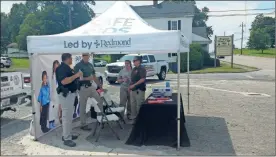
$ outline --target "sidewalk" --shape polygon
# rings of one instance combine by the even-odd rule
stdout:
[[[121,139],[119,142],[109,129],[108,127],[105,127],[102,132],[98,142],[95,142],[95,137],[91,136],[92,131],[88,132],[80,130],[77,126],[79,126],[79,122],[75,122],[73,132],[80,135],[78,139],[76,140],[77,146],[73,148],[68,147],[63,145],[63,142],[61,141],[62,131],[61,127],[49,133],[42,137],[37,141],[33,141],[29,135],[24,137],[20,143],[25,147],[24,154],[29,155],[172,155],[189,154],[191,155],[195,153],[184,150],[186,148],[182,148],[181,151],[178,151],[174,148],[162,146],[145,146],[139,147],[127,145],[124,144],[128,137],[131,130],[131,125],[123,125],[124,129],[122,130],[118,127],[117,127],[116,123],[112,125],[119,135]],[[91,123],[91,127],[94,128],[95,123]],[[94,121],[90,119],[90,123]],[[199,155],[198,153],[195,154]]]

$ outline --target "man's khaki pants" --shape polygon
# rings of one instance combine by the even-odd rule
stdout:
[[[92,98],[92,97],[98,102],[98,106],[102,113],[103,111],[103,102],[98,93],[99,92],[97,92],[95,87],[91,86],[87,88],[83,86],[82,86],[79,92],[80,101],[79,99],[80,107],[80,118],[81,126],[85,126],[86,124],[86,106],[88,98]]]
[[[62,112],[62,123],[63,133],[62,133],[64,140],[72,140],[71,132],[72,130],[72,125],[74,109],[74,102],[76,95],[76,93],[67,93],[69,94],[65,97],[64,97],[61,92],[58,96],[59,96],[59,102],[61,106]]]
[[[128,89],[128,87],[121,87],[120,90],[120,105],[124,107],[125,108],[127,108],[127,116],[130,116],[131,114],[131,106],[130,97],[130,93]]]
[[[133,91],[130,92],[131,108],[131,119],[136,119],[137,116],[140,109],[141,105],[145,100],[145,91],[137,90]]]

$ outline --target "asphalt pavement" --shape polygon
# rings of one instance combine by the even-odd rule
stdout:
[[[220,117],[225,120],[226,126],[223,125],[229,133],[225,134],[221,124],[215,124],[218,120],[208,118],[203,120],[192,118],[196,115],[188,116],[188,132],[193,144],[199,148],[192,147],[192,151],[197,153],[190,153],[190,155],[202,155],[198,152],[210,154],[218,152],[216,155],[271,155],[275,150],[275,141],[271,140],[275,138],[275,131],[271,132],[275,126],[275,59],[258,58],[243,56],[234,56],[234,63],[260,68],[262,70],[246,73],[207,74],[190,74],[191,92],[191,113],[195,113],[197,116]],[[27,146],[22,144],[22,139],[28,132],[30,124],[32,108],[30,104],[16,106],[18,112],[5,112],[1,117],[1,155],[20,155],[29,154],[36,151],[34,146]],[[148,89],[148,93],[154,87],[164,86],[166,82],[158,80],[156,76],[147,79]],[[105,80],[104,87],[108,89],[115,101],[119,101],[118,97],[119,85],[109,85]],[[181,91],[184,97],[186,104],[187,78],[187,74],[181,74]],[[172,88],[176,88],[177,79],[177,75],[173,74],[168,74],[166,80],[170,80]],[[210,139],[203,134],[197,131],[202,130],[211,135],[210,129],[216,132],[216,138]],[[96,71],[104,73],[105,67],[97,67]],[[201,124],[202,128],[195,128],[195,124]],[[28,73],[29,69],[21,70],[24,73]],[[205,137],[206,139],[199,140],[199,136]],[[250,146],[244,145],[244,143],[250,143]],[[223,60],[229,61],[228,56]],[[184,110],[187,112],[187,105]],[[110,144],[105,147],[112,147]],[[223,141],[224,138],[224,143],[215,140]],[[36,149],[42,148],[40,145]],[[214,147],[222,148],[220,150]],[[220,130],[216,130],[219,126]],[[29,148],[34,147],[34,149]]]

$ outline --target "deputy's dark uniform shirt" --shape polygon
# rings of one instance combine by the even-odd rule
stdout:
[[[141,66],[135,67],[133,68],[131,74],[131,84],[135,84],[137,82],[141,79],[144,78],[146,79],[146,68],[145,70],[144,66],[140,65]],[[136,88],[131,89],[134,91],[139,89],[140,90],[145,91],[146,89],[146,83],[144,82],[138,85],[134,87]]]
[[[69,84],[65,85],[62,84],[61,81],[68,77],[70,77],[74,75],[74,71],[66,64],[62,62],[60,66],[56,69],[56,79],[58,83],[58,87],[63,87],[68,89],[69,91],[74,92],[76,91],[78,87],[77,86],[77,80],[75,80]]]
[[[80,62],[75,65],[74,69],[75,73],[79,72],[80,69],[83,73],[83,77],[88,77],[94,75],[95,75],[95,70],[93,65],[89,62],[85,63],[82,59]],[[85,84],[90,83],[90,81],[79,81]]]

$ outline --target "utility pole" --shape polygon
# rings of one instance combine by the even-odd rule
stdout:
[[[69,28],[71,31],[72,27],[72,16],[71,7],[69,3],[69,9],[68,13],[69,21]]]
[[[72,0],[73,1],[62,0],[62,2],[65,6],[66,4],[68,8],[68,16],[69,26],[69,30],[72,30],[72,12],[74,8],[73,7],[74,1]]]
[[[68,11],[69,25],[69,29],[72,30],[72,17],[73,5],[73,1],[71,1],[67,3],[68,5]]]
[[[240,54],[242,55],[243,41],[243,36],[245,24],[244,25],[242,21],[242,24],[240,26],[242,29],[241,36],[242,34],[241,39],[241,49]]]

